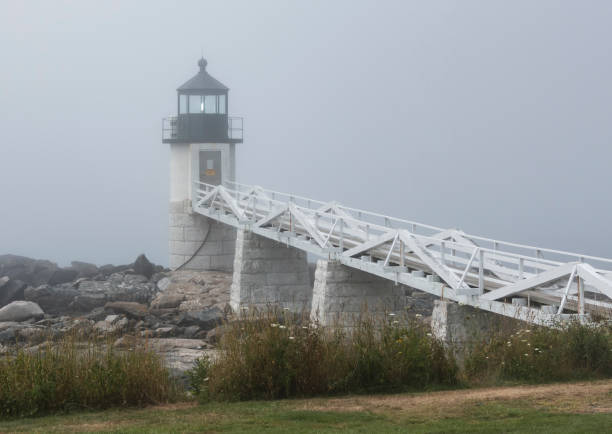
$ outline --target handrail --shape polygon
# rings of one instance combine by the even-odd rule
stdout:
[[[502,245],[504,246],[553,254],[572,257],[582,261],[586,259],[603,262],[612,264],[612,258],[607,258],[566,251],[534,246],[488,238],[471,234],[465,233],[465,237],[475,240],[488,242],[498,246]],[[360,217],[367,216],[372,216],[404,224],[411,226],[415,226],[426,229],[441,232],[449,229],[416,222],[360,209],[337,204],[340,209],[362,214]],[[261,188],[264,192],[291,197],[306,201],[323,205],[329,203],[297,195],[280,192]],[[256,186],[240,183],[233,181],[228,181],[237,186],[252,188]],[[512,253],[491,249],[496,253]],[[533,257],[526,254],[525,257]],[[542,260],[545,258],[538,258],[537,259]]]
[[[503,251],[477,246],[480,251],[493,254],[499,257],[505,257],[517,259],[526,259],[542,265],[558,265],[563,263],[563,262],[516,253]],[[367,223],[353,216],[342,216],[332,215],[328,212],[305,208],[298,205],[297,207],[313,213],[318,216],[325,216],[335,220],[342,220],[347,221],[361,225],[367,224],[370,229],[377,230],[384,233],[397,228],[392,228],[374,223]],[[442,240],[435,237],[419,234],[413,234],[417,237],[432,244],[440,244],[444,243],[449,249],[462,247],[463,249],[472,251],[475,247],[473,244],[460,242],[449,240]],[[269,198],[267,201],[283,205],[286,203],[276,198]],[[211,187],[211,185],[195,180],[196,183]],[[265,192],[276,193],[270,190],[261,189]],[[310,199],[293,196],[305,200]],[[229,183],[236,184],[235,182],[229,181]],[[204,194],[205,191],[198,190]],[[235,193],[242,193],[236,190]],[[325,204],[323,201],[319,203]],[[444,231],[441,228],[440,232]],[[468,234],[466,238],[470,237]],[[234,192],[230,190],[230,193]],[[310,200],[313,202],[316,200]]]

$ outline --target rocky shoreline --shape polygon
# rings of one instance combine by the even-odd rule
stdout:
[[[147,338],[147,342],[166,359],[168,366],[179,374],[192,367],[194,360],[212,351],[221,329],[221,324],[229,312],[229,294],[232,277],[230,273],[210,271],[201,272],[187,271],[172,272],[149,262],[143,254],[132,264],[117,266],[108,265],[100,267],[82,262],[72,262],[71,267],[61,268],[52,262],[11,255],[0,255],[0,353],[15,344],[34,347],[50,339],[77,332],[89,336],[116,336],[115,347],[122,348],[130,337]]]

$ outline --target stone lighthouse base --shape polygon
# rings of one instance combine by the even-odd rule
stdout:
[[[179,268],[189,270],[205,271],[206,270],[233,271],[234,256],[236,240],[236,229],[230,226],[207,218],[192,211],[192,205],[190,200],[170,202],[169,229],[169,265],[172,270]]]

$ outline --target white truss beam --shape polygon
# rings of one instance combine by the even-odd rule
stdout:
[[[570,274],[576,267],[577,263],[567,263],[569,264],[564,264],[555,269],[543,273],[531,278],[522,280],[512,285],[497,289],[482,295],[480,298],[484,300],[496,300],[514,295],[523,291],[558,280]]]
[[[438,262],[425,247],[421,245],[414,235],[401,230],[400,234],[400,238],[417,257],[451,287],[456,290],[460,288],[469,288],[467,284],[461,282],[458,276],[454,272],[444,265]]]
[[[355,247],[344,252],[343,256],[347,257],[351,257],[360,254],[364,253],[370,250],[378,247],[392,241],[396,236],[398,234],[397,231],[390,231],[376,238],[358,245]]]

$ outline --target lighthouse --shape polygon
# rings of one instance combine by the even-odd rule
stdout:
[[[198,62],[199,72],[177,89],[177,115],[164,118],[162,124],[162,142],[170,145],[169,261],[170,269],[213,270],[232,271],[233,267],[236,233],[234,228],[211,220],[192,211],[192,200],[200,182],[217,185],[235,180],[235,157],[236,145],[243,142],[243,118],[229,116],[229,88],[208,73],[206,59],[202,58]]]

